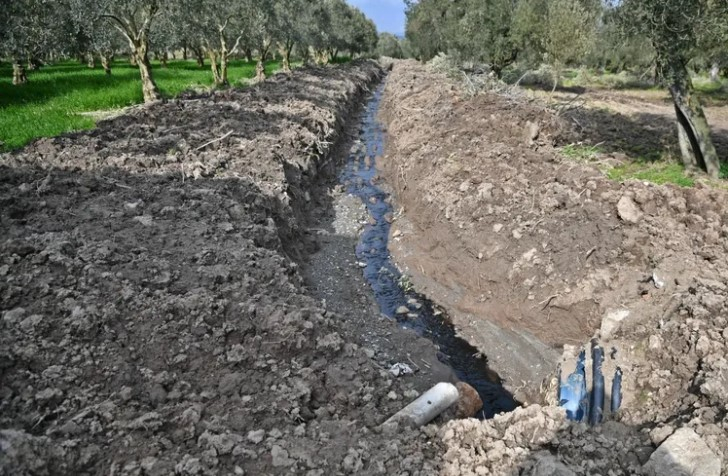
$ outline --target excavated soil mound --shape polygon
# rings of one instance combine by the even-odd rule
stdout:
[[[300,210],[307,206],[307,190],[331,156],[326,152],[339,138],[347,112],[354,109],[368,85],[383,73],[375,63],[363,62],[344,67],[300,70],[289,76],[282,75],[248,91],[228,91],[153,105],[101,124],[95,131],[39,141],[24,150],[0,157],[0,475],[109,474],[113,475],[320,474],[431,474],[441,451],[422,434],[404,430],[383,439],[376,426],[402,407],[402,400],[414,396],[410,384],[374,364],[362,348],[342,337],[339,319],[306,293],[296,264],[288,257],[305,252]]]
[[[608,180],[599,170],[561,157],[555,145],[574,138],[571,128],[536,102],[486,93],[470,98],[444,76],[414,62],[398,62],[387,82],[383,115],[389,130],[387,153],[378,163],[394,191],[400,212],[393,228],[394,255],[418,287],[450,311],[462,335],[479,347],[522,401],[542,400],[542,380],[549,384],[551,400],[555,395],[552,377],[565,343],[569,353],[596,335],[610,353],[608,370],[620,365],[625,373],[623,411],[618,417],[636,443],[624,447],[638,451],[646,439],[656,446],[680,427],[691,427],[725,465],[728,454],[728,375],[726,317],[728,310],[728,193],[699,184],[689,189],[631,181],[621,184]],[[590,469],[576,465],[564,446],[550,443],[551,451],[576,472]],[[488,447],[487,440],[468,432],[456,446]],[[488,460],[488,452],[475,454],[470,470]],[[629,465],[606,464],[620,474],[630,474]],[[556,440],[574,441],[570,435],[555,430]],[[590,459],[611,458],[606,451]],[[457,430],[447,441],[458,441]]]

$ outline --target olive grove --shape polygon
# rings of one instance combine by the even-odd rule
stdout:
[[[228,85],[228,66],[231,59],[241,57],[257,62],[257,76],[260,80],[266,76],[265,65],[275,54],[280,55],[283,71],[289,71],[294,53],[302,60],[324,63],[334,60],[343,52],[353,55],[374,51],[377,44],[377,28],[364,14],[343,0],[232,0],[221,2],[210,0],[0,0],[0,58],[13,63],[13,84],[21,85],[28,81],[27,69],[61,59],[78,58],[94,68],[99,60],[106,74],[112,74],[113,57],[128,53],[131,63],[138,66],[145,101],[154,101],[160,97],[150,60],[153,55],[165,66],[168,56],[180,53],[185,60],[191,54],[201,68],[208,59],[214,83],[219,86]]]
[[[704,113],[693,91],[691,72],[702,71],[718,84],[728,65],[728,3],[724,0],[488,0],[405,0],[407,7],[407,39],[416,57],[425,61],[442,52],[461,62],[476,62],[487,66],[494,75],[501,77],[504,70],[516,64],[529,69],[548,64],[552,72],[555,89],[563,67],[588,67],[605,72],[616,73],[631,71],[643,77],[649,77],[669,90],[675,106],[681,152],[686,166],[699,168],[716,178],[719,174],[719,162]]]

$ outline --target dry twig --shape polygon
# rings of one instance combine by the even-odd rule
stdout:
[[[230,130],[230,131],[221,137],[216,139],[211,140],[202,145],[195,149],[195,151],[199,151],[212,144],[223,140],[233,134],[234,130]]]

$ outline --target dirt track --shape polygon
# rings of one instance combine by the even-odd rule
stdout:
[[[607,342],[620,348],[618,363],[626,369],[625,410],[620,418],[594,430],[566,422],[563,410],[535,405],[487,421],[457,420],[413,430],[378,426],[433,382],[451,378],[436,359],[433,346],[379,317],[352,261],[363,210],[330,181],[335,159],[348,151],[357,103],[382,71],[371,62],[342,67],[300,70],[289,77],[282,75],[245,92],[231,91],[154,105],[106,122],[93,131],[40,141],[0,161],[0,475],[108,474],[123,475],[309,474],[497,475],[512,474],[639,474],[657,445],[677,427],[691,426],[726,461],[726,289],[724,192],[608,183],[597,171],[565,162],[556,155],[551,142],[569,130],[541,109],[487,95],[467,100],[448,80],[415,63],[398,63],[388,80],[383,117],[389,129],[388,152],[380,163],[403,209],[395,221],[395,251],[417,286],[450,310],[463,334],[482,349],[524,401],[537,400],[539,379],[551,375],[564,343],[580,344],[593,334],[612,302],[632,312]],[[432,363],[413,376],[393,378],[386,366],[411,357]],[[619,217],[615,204],[626,195],[640,219],[631,225]],[[654,273],[667,283],[661,290],[645,279]],[[489,348],[493,331],[505,347]],[[517,381],[513,369],[522,371],[526,386]],[[526,121],[540,124],[537,138]]]

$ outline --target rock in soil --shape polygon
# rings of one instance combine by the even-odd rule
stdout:
[[[651,476],[673,475],[678,476],[721,476],[721,460],[710,449],[694,430],[687,428],[681,428],[661,444],[657,450],[653,453],[645,467],[647,474]]]

